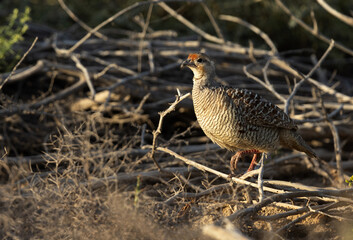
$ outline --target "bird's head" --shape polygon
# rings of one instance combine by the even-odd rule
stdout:
[[[193,72],[194,76],[194,80],[205,79],[203,78],[211,80],[214,78],[215,72],[215,67],[213,62],[206,54],[200,53],[191,53],[193,54],[189,54],[188,58],[181,64],[181,68],[187,67],[191,69]]]

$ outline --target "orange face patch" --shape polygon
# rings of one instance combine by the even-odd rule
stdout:
[[[193,53],[191,54],[189,54],[188,59],[192,60],[193,61],[199,58],[199,54]]]

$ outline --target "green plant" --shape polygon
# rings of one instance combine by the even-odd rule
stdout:
[[[345,180],[346,182],[350,187],[353,186],[353,175],[347,180]]]
[[[137,176],[137,181],[135,189],[134,205],[136,207],[138,206],[139,196],[141,189],[140,191],[141,177],[139,176]]]
[[[0,26],[0,69],[5,71],[9,71],[12,67],[12,66],[20,57],[19,53],[17,53],[12,49],[14,44],[24,40],[23,35],[27,31],[28,27],[27,23],[30,19],[30,8],[26,6],[24,12],[20,12],[16,7],[7,19],[7,24],[3,26]],[[11,55],[15,55],[11,57],[11,65],[5,59]]]

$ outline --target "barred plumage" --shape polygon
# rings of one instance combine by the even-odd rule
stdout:
[[[215,82],[215,69],[214,64],[207,55],[199,53],[194,53],[189,55],[188,59],[183,62],[182,67],[186,66],[190,68],[194,73],[192,93],[195,113],[201,127],[206,135],[214,142],[223,148],[233,151],[239,151],[232,157],[231,164],[232,173],[236,167],[236,163],[243,153],[251,153],[255,155],[249,169],[251,171],[256,159],[256,153],[269,152],[282,147],[293,149],[304,152],[310,157],[316,158],[315,154],[296,131],[297,127],[293,120],[277,106],[266,100],[257,94],[244,89],[238,89],[220,85]]]

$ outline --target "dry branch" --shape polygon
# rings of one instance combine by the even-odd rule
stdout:
[[[63,0],[58,0],[59,3],[63,10],[76,22],[83,28],[87,31],[91,31],[92,29],[77,17],[67,6]],[[105,40],[108,40],[108,37],[101,33],[97,31],[92,33],[94,34],[94,35]]]
[[[347,24],[348,25],[353,27],[353,18],[343,14],[339,12],[333,8],[323,0],[317,0],[318,4],[322,7],[329,13],[341,21]]]
[[[227,180],[230,180],[236,183],[241,184],[248,186],[255,187],[253,188],[258,188],[258,184],[247,181],[239,178],[233,177],[229,178],[229,174],[226,174],[198,163],[194,161],[188,159],[174,152],[167,148],[161,147],[156,147],[156,150],[164,152],[169,154],[180,160],[184,161],[185,163],[194,167],[204,172],[209,172],[214,174],[217,176]],[[285,192],[285,191],[272,188],[264,186],[262,190],[274,193],[281,193]],[[153,147],[151,146],[145,146],[151,148]]]
[[[81,62],[77,57],[76,55],[72,55],[71,58],[76,64],[76,67],[82,71],[84,80],[85,80],[91,92],[91,98],[94,99],[96,94],[96,92],[94,88],[93,84],[89,76],[89,74],[87,70],[88,69],[84,67]]]
[[[205,32],[195,25],[189,21],[179,14],[174,10],[168,6],[165,2],[161,2],[157,4],[164,9],[166,11],[172,16],[199,35],[203,37],[207,40],[220,44],[221,44],[225,41],[224,40],[209,34]]]
[[[285,103],[285,107],[284,111],[288,114],[289,110],[289,105],[291,101],[299,89],[301,85],[309,79],[313,74],[321,65],[324,60],[328,55],[331,51],[334,46],[334,40],[331,40],[329,47],[327,49],[320,59],[310,71],[309,73],[302,78],[299,82],[295,84],[291,93],[287,99]]]
[[[304,29],[312,34],[312,35],[325,42],[328,44],[330,44],[330,38],[321,34],[313,28],[312,28],[305,23],[294,15],[289,9],[287,6],[285,6],[281,0],[275,0],[277,4],[284,12],[290,16],[292,20],[293,20]],[[341,44],[336,42],[335,45],[336,48],[352,56],[353,56],[353,50]]]
[[[260,36],[267,44],[271,49],[271,51],[272,55],[276,55],[278,52],[278,51],[274,43],[273,42],[266,33],[265,34],[262,30],[255,26],[237,17],[228,15],[221,15],[218,17],[222,20],[234,22],[242,25],[248,28],[252,31]]]

